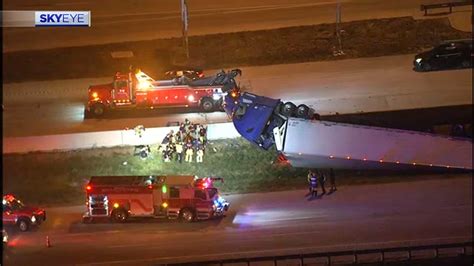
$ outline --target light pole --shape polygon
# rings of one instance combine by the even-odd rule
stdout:
[[[338,46],[338,49],[334,53],[335,56],[340,55],[344,55],[343,49],[342,46],[342,41],[341,34],[342,30],[340,29],[341,17],[341,4],[338,0],[336,8],[336,36],[339,48]]]
[[[187,32],[188,30],[188,15],[187,0],[181,0],[181,10],[182,26],[183,46],[185,50],[187,60],[188,58],[189,60],[189,55],[188,36]]]

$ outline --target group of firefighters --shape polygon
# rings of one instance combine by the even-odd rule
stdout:
[[[204,158],[206,143],[207,145],[207,127],[199,124],[192,123],[186,118],[185,122],[180,124],[178,132],[171,131],[166,135],[161,144],[159,149],[162,153],[164,163],[165,162],[170,162],[174,160],[182,164],[183,158],[185,162],[194,162],[194,155],[197,163],[202,163]]]
[[[207,127],[203,125],[191,123],[187,118],[184,123],[180,123],[178,132],[172,130],[166,135],[159,146],[158,150],[162,155],[163,161],[166,162],[176,161],[182,164],[183,158],[185,162],[194,162],[194,155],[197,163],[202,163],[204,158],[206,143],[207,145]],[[146,160],[151,153],[150,145],[135,145],[134,155],[139,156],[142,160]],[[134,128],[136,137],[142,138],[145,128],[142,124]]]
[[[308,177],[309,191],[311,195],[311,198],[317,198],[318,189],[318,185],[321,186],[322,194],[326,194],[325,182],[326,182],[328,176],[329,178],[330,188],[330,192],[328,193],[331,193],[337,190],[335,179],[335,175],[334,171],[331,167],[328,171],[320,170],[309,170],[308,173]]]

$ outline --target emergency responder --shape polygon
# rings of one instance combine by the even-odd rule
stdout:
[[[162,143],[159,148],[159,152],[160,150],[162,154],[163,161],[165,161],[167,155],[168,143]]]
[[[175,135],[173,130],[172,130],[168,133],[168,137],[171,144],[174,144],[176,142]]]
[[[179,130],[180,133],[182,138],[184,138],[186,135],[186,127],[184,123],[180,123]]]
[[[317,172],[318,178],[322,191],[323,196],[325,194],[326,194],[325,186],[326,178],[325,172],[322,170],[318,170]]]
[[[199,131],[199,138],[201,142],[205,145],[207,142],[207,128],[201,125]]]
[[[193,154],[194,152],[192,142],[187,142],[186,145],[186,150],[185,161],[188,162],[192,162],[193,160]]]
[[[329,180],[331,188],[330,187],[330,192],[338,191],[337,190],[335,179],[335,174],[333,168],[330,168],[329,171]]]
[[[138,156],[143,160],[147,159],[151,152],[151,149],[149,145],[137,145],[139,146],[135,146],[134,155]]]
[[[313,198],[317,198],[317,192],[318,178],[316,174],[313,170],[309,170],[308,175],[308,177],[309,189],[311,193],[311,197]]]
[[[145,127],[143,125],[139,125],[134,128],[135,134],[137,136],[140,138],[141,138],[145,130]]]
[[[186,117],[184,124],[186,127],[190,125],[191,123]]]
[[[166,162],[170,162],[170,158],[169,157],[170,153],[169,142],[165,147],[165,149],[163,151],[163,161]]]
[[[198,148],[197,152],[196,161],[197,163],[201,163],[203,162],[203,158],[204,152],[202,147],[200,148]]]
[[[178,142],[177,142],[175,146],[177,157],[177,161],[180,163],[182,163],[183,155],[183,144],[185,144],[181,141],[180,141]]]

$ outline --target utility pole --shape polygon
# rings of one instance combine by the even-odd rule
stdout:
[[[182,26],[183,46],[185,50],[187,60],[188,58],[189,60],[189,53],[188,34],[188,19],[189,21],[188,13],[187,0],[181,0],[181,8]]]

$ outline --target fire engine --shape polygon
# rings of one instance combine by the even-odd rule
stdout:
[[[108,218],[116,222],[124,222],[132,217],[145,217],[179,219],[186,222],[209,219],[216,217],[224,216],[229,208],[229,203],[219,195],[218,189],[213,185],[214,181],[223,181],[223,179],[214,177],[199,178],[195,176],[92,176],[86,187],[86,205],[87,209],[83,217],[83,222],[87,223],[97,218]]]
[[[229,79],[231,79],[240,72],[240,70],[227,73],[223,71],[214,76],[193,80],[185,76],[168,80],[155,80],[140,70],[127,73],[116,72],[112,83],[99,85],[90,86],[88,90],[88,101],[85,112],[85,117],[99,117],[109,110],[116,109],[139,108],[152,109],[160,107],[182,107],[199,108],[203,111],[208,112],[222,109],[223,96],[225,95],[222,88]]]

